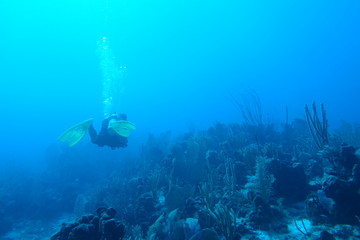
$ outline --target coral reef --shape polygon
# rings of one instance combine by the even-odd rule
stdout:
[[[158,136],[150,135],[148,141],[142,146],[140,156],[113,160],[113,156],[105,156],[87,152],[83,149],[61,151],[49,150],[49,163],[46,174],[40,180],[24,174],[12,183],[19,191],[13,190],[6,185],[0,186],[0,233],[6,233],[18,219],[25,219],[26,214],[33,212],[32,219],[53,219],[66,211],[81,216],[76,222],[63,224],[58,233],[53,236],[51,240],[104,239],[150,240],[253,239],[277,238],[284,239],[356,239],[359,235],[360,198],[358,192],[360,185],[360,163],[358,146],[347,145],[344,141],[352,138],[355,144],[358,137],[352,127],[343,128],[340,135],[328,133],[325,110],[322,105],[322,121],[318,118],[315,105],[312,114],[307,107],[308,127],[304,119],[295,119],[276,128],[274,124],[264,124],[260,111],[262,107],[256,103],[256,113],[251,113],[251,107],[243,109],[246,119],[244,123],[225,124],[217,122],[207,130],[192,131],[173,137],[169,131]],[[9,179],[16,179],[17,174],[8,174]],[[27,187],[33,189],[34,193],[30,195],[26,191]],[[342,142],[341,136],[348,136]],[[116,220],[114,208],[118,212]],[[11,211],[16,214],[10,217]],[[96,214],[90,214],[96,209]]]

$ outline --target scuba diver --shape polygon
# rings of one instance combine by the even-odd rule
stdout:
[[[112,149],[123,148],[127,146],[127,141],[131,131],[136,129],[135,125],[127,120],[126,114],[118,114],[114,113],[102,121],[102,126],[98,135],[92,123],[93,119],[91,118],[83,122],[72,127],[66,131],[59,137],[59,141],[67,142],[70,147],[74,146],[81,141],[88,131],[90,136],[92,143],[96,144],[101,147],[108,146]]]

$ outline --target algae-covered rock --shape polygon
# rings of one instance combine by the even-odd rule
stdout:
[[[99,240],[103,239],[110,240],[119,240],[123,238],[125,234],[125,225],[119,221],[114,218],[116,213],[115,209],[111,208],[98,208],[94,215],[89,215],[81,217],[78,221],[70,224],[63,224],[62,227],[58,233],[51,237],[51,240]]]

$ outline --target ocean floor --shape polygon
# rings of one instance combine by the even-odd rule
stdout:
[[[27,220],[20,221],[16,224],[14,226],[12,230],[0,238],[3,240],[48,240],[57,232],[61,229],[62,223],[74,221],[74,216],[69,214],[70,215],[65,215],[56,220],[52,221],[48,221],[36,220],[35,221]]]

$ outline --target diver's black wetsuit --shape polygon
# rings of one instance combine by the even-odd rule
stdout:
[[[109,117],[103,120],[101,130],[99,134],[98,135],[95,129],[92,124],[89,128],[89,133],[92,143],[96,144],[101,147],[105,146],[105,145],[110,147],[113,149],[118,148],[122,148],[127,146],[128,139],[125,137],[119,135],[114,132],[109,132],[114,130],[108,128],[109,121],[112,119],[119,120],[126,120],[126,115],[124,114],[119,115],[112,115]]]

